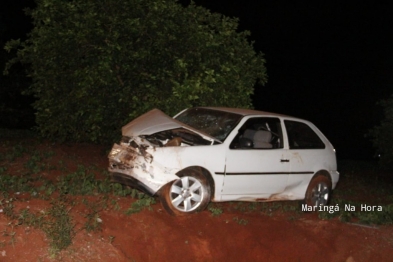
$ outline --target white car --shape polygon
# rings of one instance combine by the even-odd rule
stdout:
[[[203,107],[197,107],[184,110],[172,118],[157,109],[152,110],[134,120],[122,128],[123,137],[120,144],[115,144],[109,154],[109,170],[114,181],[122,184],[128,185],[153,195],[158,195],[164,208],[170,213],[176,215],[196,212],[205,209],[209,202],[234,201],[257,201],[302,200],[309,206],[327,205],[329,198],[339,179],[334,148],[325,136],[309,121],[278,114],[246,109]]]

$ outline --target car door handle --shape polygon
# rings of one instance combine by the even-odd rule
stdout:
[[[280,163],[281,162],[290,162],[290,160],[288,159],[281,159]]]

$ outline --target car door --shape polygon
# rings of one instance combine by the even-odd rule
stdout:
[[[327,160],[325,159],[326,153],[326,145],[313,129],[308,123],[292,120],[284,120],[286,131],[288,135],[289,153],[289,158],[291,166],[291,174],[288,183],[289,186],[298,185],[302,185],[304,192],[315,171],[319,169],[318,164]]]
[[[236,195],[255,198],[268,198],[273,194],[282,192],[286,186],[290,169],[290,164],[287,157],[288,150],[284,148],[284,142],[280,119],[275,117],[252,117],[247,120],[241,128],[239,128],[238,133],[231,143],[226,155],[226,164],[224,182],[222,195]]]

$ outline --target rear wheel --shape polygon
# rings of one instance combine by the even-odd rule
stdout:
[[[167,212],[173,215],[181,215],[198,212],[204,210],[210,201],[211,193],[211,189],[207,179],[197,168],[193,169],[187,169],[178,174],[180,178],[166,185],[160,190],[160,200],[162,205]]]
[[[311,206],[323,206],[327,205],[330,199],[331,193],[331,183],[329,179],[325,176],[323,175],[316,175],[311,181],[307,189],[305,197],[305,201],[306,205]]]

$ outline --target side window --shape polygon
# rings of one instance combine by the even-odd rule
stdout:
[[[231,143],[230,146],[231,149],[266,149],[283,148],[282,130],[280,121],[278,118],[258,117],[247,119],[247,121],[244,124],[239,130],[237,135]]]
[[[321,149],[325,148],[325,145],[320,138],[307,124],[300,122],[286,120],[284,121],[288,136],[289,146],[290,149]]]

